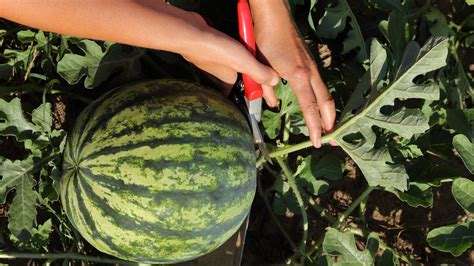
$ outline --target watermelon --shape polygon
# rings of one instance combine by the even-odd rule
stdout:
[[[62,206],[70,221],[84,239],[100,251],[125,260],[147,263],[173,263],[192,259],[215,250],[236,232],[249,212],[256,190],[256,157],[251,133],[244,117],[235,106],[217,92],[194,83],[175,80],[154,80],[121,87],[110,91],[89,105],[79,116],[66,144],[63,161],[63,173],[60,185],[60,194]]]

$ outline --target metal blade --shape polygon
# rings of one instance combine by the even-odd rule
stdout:
[[[262,98],[255,99],[250,101],[246,98],[244,96],[246,104],[247,105],[249,114],[254,116],[257,122],[260,122],[261,120],[262,108]]]
[[[270,157],[261,133],[259,128],[258,123],[254,115],[253,114],[249,114],[249,118],[251,125],[251,127],[253,134],[255,142],[258,146],[263,155],[267,161],[271,164],[273,164],[273,162]]]

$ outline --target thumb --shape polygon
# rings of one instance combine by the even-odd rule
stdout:
[[[248,56],[247,60],[242,60],[244,63],[240,68],[238,72],[244,73],[252,78],[256,82],[262,85],[272,86],[276,86],[280,81],[280,77],[277,72],[270,67],[261,63],[254,57],[248,52]]]

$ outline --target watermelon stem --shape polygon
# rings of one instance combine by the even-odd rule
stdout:
[[[313,146],[310,140],[293,145],[289,145],[269,153],[270,158],[273,158],[282,157],[290,153],[298,151],[303,149],[308,148]],[[330,142],[333,138],[334,133],[328,135],[322,136],[321,141],[322,145]],[[256,167],[259,168],[265,161],[265,160],[264,156],[261,156],[257,161]]]
[[[371,192],[376,189],[378,188],[376,187],[368,186],[363,192],[349,207],[343,214],[339,216],[338,220],[331,226],[334,228],[338,228],[345,220],[355,209],[356,207],[360,205],[362,201],[366,200]]]
[[[288,183],[290,187],[295,195],[299,206],[301,210],[301,212],[303,219],[303,235],[299,249],[301,253],[301,254],[305,254],[306,245],[308,236],[308,219],[304,204],[303,199],[299,190],[298,189],[296,182],[295,177],[286,164],[286,162],[280,157],[276,157],[276,159],[282,169],[284,174],[287,178]]]

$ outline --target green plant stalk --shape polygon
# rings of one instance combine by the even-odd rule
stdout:
[[[368,197],[366,197],[360,202],[359,207],[359,217],[362,223],[363,224],[365,225],[366,223],[365,214],[367,203]]]
[[[35,164],[32,167],[28,168],[26,172],[29,173],[34,173],[40,170],[41,170],[42,167],[55,158],[60,155],[62,154],[57,151],[53,152],[47,156],[42,158]]]
[[[300,250],[301,254],[305,254],[306,245],[308,236],[308,219],[303,200],[296,183],[295,178],[282,158],[278,157],[276,157],[277,162],[278,162],[287,178],[288,183],[290,187],[293,191],[296,197],[299,207],[300,207],[303,219],[303,237],[300,246]]]
[[[376,189],[376,187],[374,187],[368,186],[363,192],[349,207],[337,220],[332,226],[334,228],[338,228],[340,224],[344,222],[347,217],[354,211],[354,209],[360,205],[362,201],[364,201],[369,195],[372,191]]]
[[[310,206],[322,217],[324,218],[331,224],[335,223],[337,221],[336,218],[326,212],[326,210],[325,210],[314,201],[310,195],[308,195],[309,199]]]
[[[75,260],[95,262],[102,263],[112,264],[127,265],[139,265],[135,263],[118,259],[114,259],[104,258],[96,256],[89,256],[72,253],[0,253],[0,259],[43,259],[51,261],[52,260],[58,260],[62,259]]]
[[[289,145],[269,153],[269,156],[272,158],[280,157],[288,154],[294,152],[307,148],[311,147],[313,146],[310,140],[293,145]],[[328,143],[332,140],[334,139],[334,133],[327,135],[321,137],[321,143],[324,144]],[[257,168],[259,168],[265,161],[265,159],[262,155],[257,161]]]
[[[289,243],[294,251],[298,252],[299,249],[293,241],[288,233],[283,226],[282,226],[274,212],[272,211],[272,207],[268,201],[266,193],[264,193],[261,183],[260,179],[258,177],[257,180],[257,184],[258,188],[257,191],[264,201],[264,203],[270,214],[275,223],[280,230],[283,235]]]

